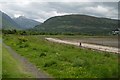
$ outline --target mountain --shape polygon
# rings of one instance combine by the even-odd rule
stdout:
[[[42,24],[40,22],[30,19],[27,18],[23,16],[21,16],[17,18],[13,18],[14,21],[21,26],[22,29],[27,29],[32,28],[37,25]]]
[[[10,30],[13,29],[20,29],[20,26],[10,17],[6,14],[0,11],[0,13],[2,16],[2,21],[1,20],[0,22],[2,22],[2,30],[3,29],[7,30],[10,29]]]
[[[102,18],[96,17],[85,15],[75,15],[74,14],[70,15],[58,16],[52,17],[48,19],[43,23],[40,25],[35,26],[33,29],[34,31],[45,32],[51,32],[55,33],[53,32],[68,33],[73,33],[88,34],[110,34],[112,31],[113,30],[117,28],[118,26],[118,20],[110,19],[106,18]]]

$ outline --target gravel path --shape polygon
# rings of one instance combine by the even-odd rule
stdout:
[[[49,76],[47,76],[49,75],[39,70],[38,72],[38,70],[35,65],[34,65],[31,63],[25,58],[16,53],[12,48],[4,44],[2,45],[6,47],[4,48],[8,48],[7,49],[12,56],[22,64],[25,68],[25,70],[33,74],[34,77],[35,75],[35,78],[45,78],[45,80],[49,78],[53,78]]]
[[[118,48],[105,46],[92,44],[85,43],[81,43],[81,47],[89,48],[98,50],[103,51],[116,53],[120,53],[118,50],[120,50]],[[55,38],[45,38],[46,40],[59,43],[70,44],[71,45],[80,46],[80,43],[76,42],[73,42],[62,40]]]

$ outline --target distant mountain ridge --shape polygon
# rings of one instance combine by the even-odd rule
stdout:
[[[88,34],[111,34],[112,32],[112,30],[114,30],[118,28],[120,28],[118,25],[118,20],[105,18],[101,18],[92,16],[84,15],[75,15],[77,14],[70,15],[58,16],[52,17],[48,19],[43,23],[38,22],[34,20],[26,18],[23,16],[17,17],[19,18],[14,18],[14,20],[6,14],[0,11],[0,14],[2,14],[2,21],[1,20],[0,18],[0,22],[2,22],[2,24],[2,28],[5,29],[9,30],[10,29],[17,29],[22,30],[29,29],[33,31],[41,32],[54,33],[71,33]]]
[[[74,15],[70,15],[58,16],[52,17],[48,19],[43,23],[40,25],[38,25],[32,29],[35,31],[42,32],[58,32],[62,33],[60,32],[65,33],[74,33],[89,34],[110,34],[112,31],[113,30],[117,28],[118,26],[118,20],[111,19],[105,18],[101,18],[92,16],[84,15],[78,15],[74,14],[76,15],[72,14]]]
[[[23,16],[19,16],[18,18],[13,18],[14,21],[21,26],[22,29],[27,29],[32,28],[37,25],[41,24],[42,23],[31,19],[29,19]]]
[[[6,14],[0,11],[0,14],[2,14],[2,22],[1,20],[2,24],[2,29],[8,30],[9,28],[9,30],[14,29],[21,29],[20,26],[21,25],[19,25],[10,17]]]
[[[1,17],[0,22],[2,22],[0,26],[0,29],[2,26],[2,29],[9,30],[14,30],[12,29],[21,30],[28,29],[32,28],[37,25],[41,23],[40,22],[30,19],[27,18],[23,16],[21,16],[17,18],[12,19],[12,18],[5,13],[1,11],[0,12]]]

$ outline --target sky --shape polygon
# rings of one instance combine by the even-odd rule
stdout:
[[[28,18],[36,20],[40,22],[43,22],[49,18],[55,16],[59,16],[73,14],[81,14],[94,16],[99,17],[103,17],[107,18],[118,19],[118,1],[120,0],[58,0],[60,1],[56,0],[8,0],[10,1],[6,0],[0,0],[0,10],[7,14],[11,17],[13,18],[15,17],[24,16]]]

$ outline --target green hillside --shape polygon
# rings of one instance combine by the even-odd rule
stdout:
[[[2,12],[1,11],[0,13],[2,13],[2,29],[8,30],[15,29],[20,29],[20,26],[12,19],[10,18],[12,17],[10,17],[6,14]]]
[[[32,29],[35,31],[44,32],[53,32],[72,33],[88,34],[110,34],[112,31],[113,30],[117,28],[118,27],[117,25],[118,21],[116,20],[111,19],[103,18],[94,17],[85,15],[65,15],[63,16],[58,16],[52,17],[50,18],[40,25],[34,26],[36,27]]]

